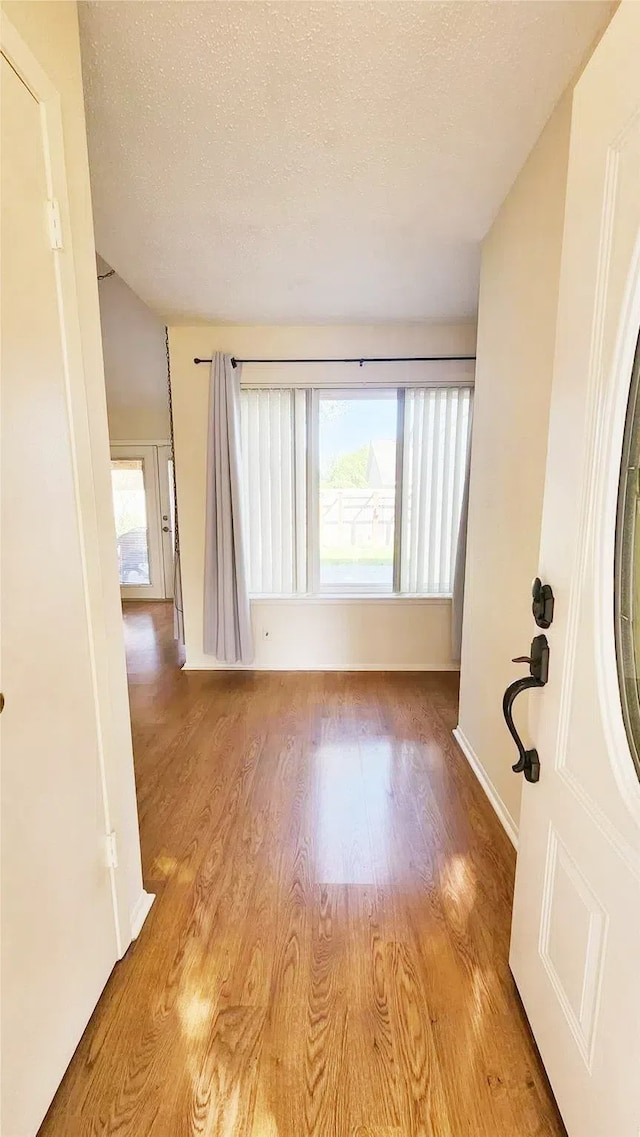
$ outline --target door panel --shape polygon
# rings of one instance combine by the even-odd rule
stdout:
[[[111,445],[112,471],[112,488],[120,575],[121,593],[124,599],[160,599],[165,597],[165,583],[160,494],[156,446],[139,444],[135,446]]]
[[[614,533],[624,417],[640,320],[640,72],[636,63],[640,35],[640,6],[623,2],[575,89],[540,565],[540,576],[552,584],[556,597],[555,619],[547,634],[550,646],[549,683],[535,695],[531,724],[542,766],[539,784],[524,784],[511,950],[511,965],[570,1137],[637,1137],[640,1125],[640,988],[636,981],[640,920],[640,789],[621,718],[614,640]]]
[[[171,455],[171,446],[157,446],[157,455],[161,517],[162,546],[163,554],[165,590],[165,598],[173,598],[174,557],[175,553],[174,480],[173,461]]]
[[[83,540],[69,411],[61,289],[46,222],[47,180],[46,113],[2,55],[2,217],[1,556],[2,685],[6,700],[2,716],[2,1086],[0,1128],[3,1133],[24,1137],[34,1136],[113,966],[117,952],[111,876],[105,858],[106,817],[101,767],[101,738],[88,615]]]

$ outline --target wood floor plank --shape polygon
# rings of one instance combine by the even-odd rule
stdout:
[[[125,624],[145,885],[158,896],[139,938],[115,969],[41,1129],[41,1137],[559,1137],[565,1134],[508,970],[508,948],[514,852],[451,734],[457,715],[457,679],[453,674],[184,673],[179,670],[168,604],[127,604]]]

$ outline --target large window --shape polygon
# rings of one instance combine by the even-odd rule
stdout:
[[[241,397],[242,419],[243,479],[250,590],[253,595],[404,593],[418,595],[447,595],[451,593],[470,427],[471,393],[470,387],[345,390],[244,389]]]

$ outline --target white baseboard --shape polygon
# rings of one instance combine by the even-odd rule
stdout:
[[[278,666],[263,664],[234,664],[186,660],[182,668],[185,672],[208,671],[228,672],[233,671],[285,672],[372,672],[397,672],[420,673],[459,672],[461,666],[457,663],[415,664],[385,664],[357,663],[351,662],[304,665],[284,663]]]
[[[149,893],[143,890],[134,907],[130,914],[131,936],[133,941],[137,938],[141,930],[152,905],[155,899],[155,894]]]
[[[517,851],[518,845],[518,827],[496,791],[476,753],[458,725],[452,733],[484,791],[513,846]]]

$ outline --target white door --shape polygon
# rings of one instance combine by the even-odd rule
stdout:
[[[70,370],[66,332],[74,315],[75,296],[63,290],[58,258],[71,253],[53,251],[45,206],[53,191],[64,192],[64,187],[51,182],[51,169],[61,169],[61,151],[51,154],[61,135],[54,91],[48,102],[39,102],[2,54],[1,179],[2,228],[1,309],[1,555],[2,687],[6,702],[0,719],[2,750],[2,974],[0,1131],[8,1137],[34,1137],[116,960],[117,948],[111,873],[106,864],[106,823],[95,677],[87,602],[81,504],[82,485],[78,480],[69,407],[72,387],[83,378]]]
[[[510,964],[570,1137],[639,1137],[640,1122],[640,788],[623,719],[617,677],[614,628],[614,553],[617,497],[625,416],[640,318],[640,4],[623,1],[575,90],[540,566],[540,576],[555,589],[555,618],[549,630],[550,666],[548,686],[530,695],[531,730],[540,758],[540,783],[524,783]]]
[[[118,445],[111,446],[111,475],[121,589],[123,599],[165,599],[165,559],[162,526],[170,523],[161,519],[162,508],[158,464],[158,446],[150,444]]]
[[[175,522],[174,511],[175,499],[173,462],[170,445],[157,446],[157,455],[162,543],[165,591],[165,598],[173,598],[174,563],[175,549]]]

